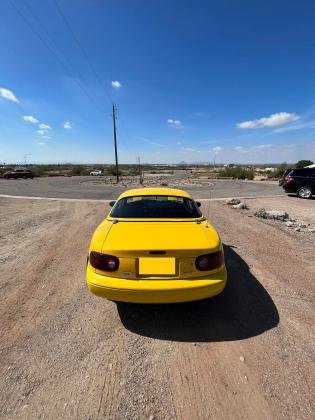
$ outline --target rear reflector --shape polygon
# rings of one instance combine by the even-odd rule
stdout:
[[[90,254],[90,259],[89,259],[91,266],[99,270],[113,272],[113,271],[117,271],[119,267],[119,260],[117,257],[92,251]]]
[[[208,271],[213,270],[222,266],[224,259],[223,253],[222,251],[218,251],[218,252],[202,255],[196,258],[195,263],[197,270],[202,271]]]

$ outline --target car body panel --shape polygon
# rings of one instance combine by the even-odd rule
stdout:
[[[157,221],[147,221],[119,222],[114,224],[108,221],[112,225],[108,232],[106,240],[103,244],[102,248],[102,252],[106,254],[108,250],[113,250],[118,253],[123,253],[131,249],[135,252],[141,252],[144,250],[166,250],[170,251],[175,250],[191,251],[203,249],[218,248],[219,244],[219,238],[217,233],[214,228],[205,221],[200,223],[193,221],[175,221],[171,222]]]
[[[95,273],[88,263],[87,270],[87,282],[89,290],[96,295],[110,300],[117,301],[137,303],[176,303],[203,299],[214,296],[222,292],[226,286],[227,276],[225,266],[219,271],[214,274],[188,280],[157,280],[153,281],[148,279],[142,280],[130,280],[123,278],[114,278],[101,275]]]
[[[192,198],[190,194],[183,190],[172,188],[138,188],[136,189],[131,189],[124,192],[120,195],[117,201],[122,198],[127,197],[146,195],[163,195],[176,196],[181,197]]]
[[[6,172],[3,174],[3,178],[10,179],[27,178],[32,179],[34,178],[34,174],[31,170],[25,169],[14,169],[16,170],[11,170]]]
[[[94,268],[88,260],[86,273],[88,287],[92,293],[109,299],[130,302],[155,303],[180,302],[199,299],[216,295],[224,289],[226,281],[226,271],[224,263],[215,269],[207,271],[201,271],[196,268],[195,261],[198,256],[223,250],[220,238],[214,227],[202,217],[186,219],[123,219],[112,218],[110,213],[95,231],[90,244],[89,252],[95,251],[103,254],[112,255],[119,259],[119,268],[112,272],[104,271]],[[189,194],[180,190],[148,188],[144,189],[130,190],[122,194],[119,198],[146,195],[164,195],[191,198]]]

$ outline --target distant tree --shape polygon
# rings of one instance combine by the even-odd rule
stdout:
[[[297,167],[295,168],[303,168],[307,166],[311,165],[314,163],[310,160],[301,160],[297,162],[295,166]]]
[[[278,166],[274,172],[272,172],[268,173],[268,178],[281,178],[286,170],[290,168],[290,165],[289,165],[285,162]],[[291,166],[292,168],[292,165]]]

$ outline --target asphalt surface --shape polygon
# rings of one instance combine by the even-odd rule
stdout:
[[[119,186],[106,184],[102,178],[95,178],[88,176],[77,176],[75,177],[57,177],[51,178],[47,177],[37,178],[30,180],[19,179],[17,180],[10,180],[0,179],[0,195],[6,195],[36,197],[63,198],[82,199],[97,199],[101,200],[116,199],[120,193],[129,188]],[[180,187],[192,194],[195,199],[202,198],[249,197],[269,196],[283,194],[283,190],[275,182],[258,182],[234,180],[209,180],[209,186],[193,186],[185,185],[184,181]],[[171,182],[171,177],[166,180]]]

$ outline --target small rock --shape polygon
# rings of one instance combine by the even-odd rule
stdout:
[[[155,418],[155,416],[154,415],[150,415],[148,420],[154,420]]]
[[[235,209],[248,209],[248,207],[246,203],[239,202],[241,203],[230,206]]]
[[[289,217],[288,213],[287,213],[284,211],[270,210],[266,211],[266,210],[262,208],[263,209],[259,209],[255,214],[256,217],[260,217],[266,219],[272,219],[284,221],[288,219]]]
[[[240,356],[240,361],[243,362],[244,362],[245,358],[242,356]]]
[[[313,233],[315,233],[315,228],[310,228],[309,227],[308,232]]]
[[[297,232],[299,232],[301,230],[300,227],[296,227],[294,230]]]
[[[285,223],[287,227],[293,227],[294,225],[295,224],[291,221],[288,221]]]
[[[301,222],[301,224],[300,222],[298,226],[301,228],[306,228],[307,226],[305,223]]]
[[[240,200],[236,198],[233,198],[225,203],[228,205],[236,205],[241,203],[241,200]]]

